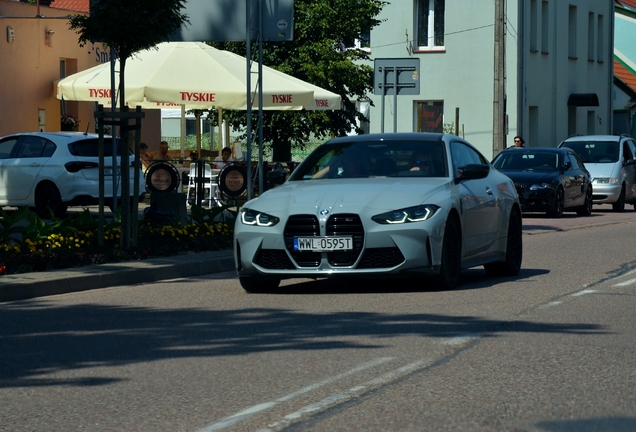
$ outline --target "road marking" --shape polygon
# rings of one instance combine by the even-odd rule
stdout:
[[[561,302],[563,301],[552,301],[552,302],[539,306],[542,308],[552,307],[557,306],[563,303]]]
[[[620,287],[632,285],[632,284],[636,283],[636,279],[632,279],[627,281],[613,285],[614,286]]]
[[[571,296],[578,297],[576,296],[581,296],[589,294],[597,293],[599,291],[595,290],[588,289],[584,290],[571,294]]]
[[[465,334],[467,335],[462,335],[447,339],[442,342],[442,344],[454,346],[458,345],[462,345],[469,342],[474,339],[479,337],[479,335],[475,334]]]
[[[368,388],[393,381],[416,370],[430,366],[434,362],[431,360],[421,360],[405,365],[375,378],[361,385],[350,388],[346,393],[329,396],[318,402],[307,405],[291,413],[284,416],[282,420],[269,424],[267,428],[262,428],[257,432],[271,432],[278,428],[282,428],[290,424],[292,420],[296,420],[300,418],[305,414],[319,411],[329,406],[344,402],[361,393]]]
[[[303,388],[297,391],[279,398],[274,401],[258,404],[227,417],[200,430],[199,432],[210,432],[220,430],[235,424],[242,420],[260,412],[270,409],[279,403],[290,400],[303,394],[312,391],[329,383],[343,378],[392,360],[392,357],[381,357],[368,362],[341,374],[335,376]]]

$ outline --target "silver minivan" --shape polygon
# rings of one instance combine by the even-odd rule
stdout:
[[[628,135],[583,135],[569,137],[561,143],[558,147],[568,147],[574,150],[581,158],[592,178],[593,204],[612,204],[613,210],[619,212],[623,211],[626,203],[633,204],[636,211],[636,142]]]

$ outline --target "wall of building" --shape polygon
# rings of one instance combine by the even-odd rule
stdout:
[[[611,2],[600,2],[593,0],[580,0],[565,2],[536,0],[522,3],[521,26],[524,36],[520,51],[521,76],[519,90],[522,95],[519,110],[522,120],[520,128],[528,145],[554,147],[571,134],[604,134],[611,133],[612,116],[613,26],[613,6]],[[570,94],[591,94],[598,95],[599,106],[567,106]]]
[[[67,75],[92,67],[107,59],[103,54],[101,45],[79,47],[77,33],[68,29],[67,11],[42,6],[38,7],[34,5],[4,0],[0,0],[0,59],[2,59],[2,77],[5,84],[0,87],[0,136],[16,132],[45,130],[52,131],[60,131],[61,105],[55,94],[54,82],[61,78],[61,62],[65,63]],[[90,102],[77,102],[67,101],[67,112],[74,114],[80,119],[79,130],[95,131],[95,122],[93,118],[94,104]],[[160,125],[161,117],[160,110],[147,110],[145,119],[143,123],[142,138],[151,148],[155,142],[157,149],[161,134]],[[9,41],[8,28],[13,30],[13,41]]]
[[[478,148],[488,157],[492,154],[492,138],[494,83],[494,24],[495,11],[493,2],[468,2],[460,0],[446,0],[444,51],[418,52],[413,49],[415,43],[415,9],[412,0],[406,8],[403,3],[394,2],[385,6],[380,17],[385,20],[381,25],[373,29],[371,35],[371,55],[372,59],[393,58],[420,58],[420,94],[416,96],[399,96],[395,109],[393,96],[385,96],[385,132],[393,132],[394,114],[398,116],[397,132],[417,131],[417,103],[423,101],[443,101],[444,113],[444,123],[458,125],[459,133]],[[507,57],[507,99],[509,132],[516,135],[516,55]],[[373,95],[372,99],[375,105],[371,110],[371,132],[381,132],[381,96]],[[507,43],[513,53],[516,45],[516,9],[509,7]]]
[[[573,0],[566,2],[555,0],[508,0],[506,4],[505,41],[506,145],[512,145],[512,136],[521,135],[533,146],[555,146],[568,135],[568,125],[579,133],[608,133],[611,129],[611,103],[613,24],[613,3],[594,0]],[[489,158],[493,155],[494,44],[495,2],[467,2],[463,0],[445,0],[444,48],[433,52],[418,52],[414,50],[415,0],[386,4],[380,17],[385,21],[371,32],[371,59],[404,58],[420,58],[420,94],[416,96],[398,96],[396,107],[393,96],[385,96],[384,132],[393,132],[396,115],[398,132],[417,131],[417,103],[421,101],[443,101],[444,123],[455,123],[456,110],[459,110],[459,134],[472,143]],[[577,7],[576,38],[580,55],[575,59],[568,57],[568,17],[571,4]],[[599,98],[599,107],[568,108],[567,101],[570,93],[596,93]],[[374,106],[370,113],[370,132],[380,132],[382,128],[382,96],[371,95]],[[601,50],[597,45],[592,51],[595,58],[588,60],[588,20],[591,12],[595,35],[590,40],[596,45],[603,43]],[[531,7],[548,7],[547,28],[540,27],[544,16],[541,11],[532,18]],[[597,29],[599,16],[603,16],[602,38]]]

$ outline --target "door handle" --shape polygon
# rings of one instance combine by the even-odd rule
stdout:
[[[490,189],[492,188],[487,187],[486,192],[489,196],[492,196],[493,194],[492,190]]]

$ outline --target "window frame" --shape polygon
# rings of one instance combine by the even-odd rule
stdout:
[[[415,0],[414,5],[415,11],[414,15],[415,21],[415,41],[416,47],[415,51],[445,51],[444,33],[445,23],[445,0]],[[427,3],[426,15],[427,21],[425,25],[420,25],[420,10],[424,8]],[[427,29],[426,41],[426,45],[419,44],[421,40],[420,31],[425,28]],[[441,9],[441,18],[436,13],[436,5]],[[440,23],[439,18],[441,21],[441,35],[438,35]],[[437,39],[441,39],[441,44],[436,43]]]

